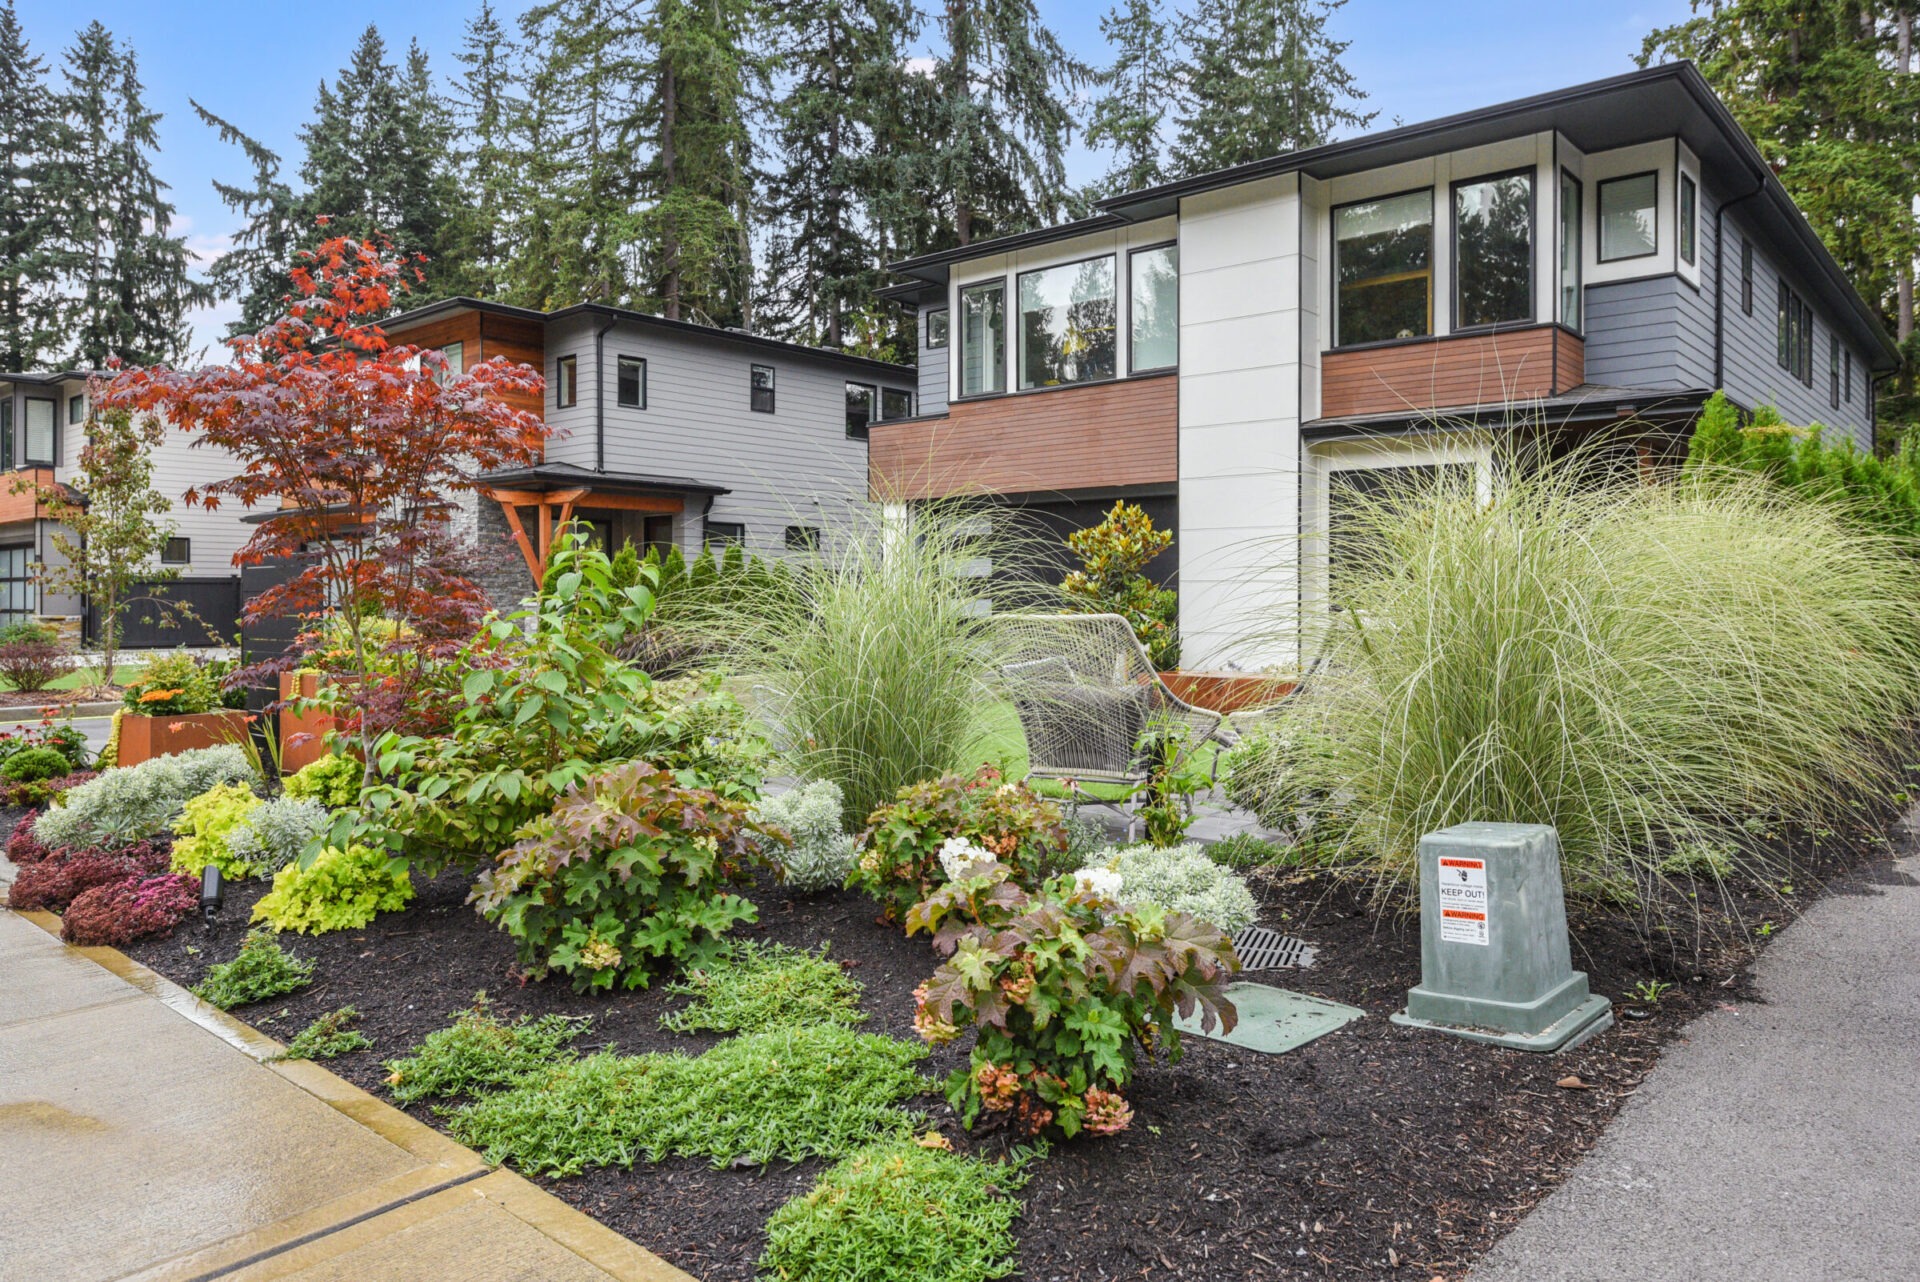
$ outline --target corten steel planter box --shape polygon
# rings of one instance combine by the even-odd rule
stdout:
[[[282,774],[290,774],[329,754],[325,735],[337,728],[337,718],[316,708],[302,713],[284,707],[279,714],[280,767]],[[316,696],[321,674],[313,671],[297,671],[280,674],[280,698],[283,702],[296,698],[310,699]]]
[[[1178,671],[1160,672],[1160,679],[1178,698],[1197,707],[1225,714],[1266,706],[1283,698],[1296,687],[1293,681],[1249,674]]]
[[[207,713],[148,716],[129,712],[121,718],[117,765],[132,766],[157,757],[226,744],[244,744],[248,733],[248,714],[241,710],[224,709]]]

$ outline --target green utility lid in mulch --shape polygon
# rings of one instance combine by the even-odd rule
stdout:
[[[1183,1035],[1199,1036],[1266,1054],[1281,1054],[1308,1043],[1363,1016],[1363,1010],[1335,1002],[1261,984],[1238,982],[1229,985],[1225,994],[1238,1011],[1238,1022],[1231,1032],[1222,1034],[1216,1024],[1211,1032],[1201,1030],[1199,1013],[1174,1021]]]

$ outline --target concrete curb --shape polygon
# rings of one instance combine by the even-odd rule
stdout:
[[[90,718],[110,716],[124,705],[118,702],[98,702],[80,704],[56,705],[56,721],[65,718]],[[14,725],[41,721],[44,711],[39,708],[0,708],[0,726]]]

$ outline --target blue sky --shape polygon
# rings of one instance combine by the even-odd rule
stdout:
[[[137,49],[150,105],[162,113],[160,176],[172,186],[182,229],[198,254],[217,254],[236,223],[209,186],[214,177],[245,180],[245,160],[194,118],[189,97],[228,118],[298,164],[297,130],[307,118],[319,82],[335,75],[366,23],[375,21],[396,51],[417,37],[442,75],[454,69],[451,55],[478,0],[417,0],[409,5],[338,0],[319,6],[272,1],[164,3],[111,0],[17,0],[19,15],[36,52],[53,65],[76,31],[95,18]],[[1409,123],[1626,71],[1648,30],[1686,17],[1687,0],[1654,0],[1621,9],[1538,0],[1466,0],[1444,5],[1427,0],[1351,0],[1332,20],[1336,35],[1351,42],[1346,61],[1380,114],[1377,124]],[[1096,64],[1107,58],[1097,24],[1108,3],[1070,4],[1040,0],[1042,13],[1072,50]],[[199,340],[211,344],[231,309],[223,305],[195,318]],[[1081,150],[1074,156],[1075,180],[1097,176],[1103,162]],[[515,0],[495,0],[503,14],[526,7]]]

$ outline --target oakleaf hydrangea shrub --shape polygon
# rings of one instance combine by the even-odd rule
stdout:
[[[646,987],[652,967],[664,963],[681,968],[709,965],[719,957],[725,936],[738,922],[758,920],[756,906],[727,888],[746,882],[749,866],[762,860],[770,835],[749,817],[747,805],[705,789],[683,787],[672,772],[633,762],[595,775],[563,796],[551,815],[529,825],[528,834],[479,877],[474,899],[484,915],[516,939],[521,960],[537,978],[555,970],[568,976],[579,991]]]
[[[410,1056],[385,1062],[387,1087],[395,1098],[406,1104],[427,1098],[472,1094],[484,1089],[508,1086],[531,1073],[575,1057],[567,1045],[590,1027],[588,1019],[551,1015],[505,1023],[492,1012],[486,993],[481,991],[467,1010],[454,1013],[450,1026],[428,1034]]]
[[[1223,989],[1239,965],[1226,936],[1215,926],[1152,904],[1122,906],[1063,877],[1030,891],[1017,886],[1005,865],[991,865],[943,888],[908,913],[907,930],[932,932],[937,949],[949,958],[916,992],[915,1030],[932,1046],[956,1040],[970,1027],[976,1034],[968,1063],[952,1072],[946,1096],[970,1128],[982,1111],[1007,1113],[1030,1135],[1055,1125],[1064,1135],[1115,1133],[1129,1126],[1133,1113],[1122,1092],[1131,1082],[1138,1048],[1164,1049],[1173,1060],[1182,1052],[1174,1018],[1202,1011],[1203,1024],[1231,1029],[1238,1018]]]
[[[1068,837],[1059,808],[1023,784],[1005,781],[998,770],[988,765],[970,778],[952,774],[901,789],[895,801],[873,812],[849,883],[878,899],[889,920],[897,920],[949,880],[939,856],[949,840],[958,838],[982,849],[1005,866],[1014,882],[1032,887],[1044,879],[1048,865],[1066,851]]]
[[[1084,869],[1115,873],[1118,884],[1106,892],[1121,902],[1135,904],[1150,903],[1213,925],[1230,936],[1257,921],[1260,908],[1242,877],[1211,859],[1200,845],[1191,843],[1169,848],[1142,846],[1120,848],[1110,847],[1089,858]]]
[[[734,943],[721,958],[670,985],[667,992],[694,998],[685,1008],[661,1017],[661,1026],[673,1031],[756,1032],[816,1023],[859,1024],[868,1018],[860,1009],[861,986],[826,956],[825,948],[818,956],[781,945],[742,941]]]
[[[832,780],[817,780],[778,796],[760,800],[752,810],[752,818],[768,830],[786,834],[786,841],[775,835],[770,852],[785,885],[806,893],[836,889],[844,885],[855,858],[856,841],[842,826],[843,793]]]
[[[308,864],[290,863],[275,874],[272,889],[254,905],[251,921],[268,923],[277,930],[314,934],[364,927],[380,913],[402,909],[415,897],[410,875],[404,864],[396,864],[387,850],[356,844],[326,847]]]
[[[263,873],[275,873],[296,861],[314,841],[327,831],[331,817],[327,808],[317,800],[283,797],[265,800],[249,811],[227,834],[227,847],[233,859]]]
[[[318,759],[285,778],[283,785],[285,796],[291,799],[313,801],[330,810],[355,806],[359,800],[364,767],[358,759],[342,755],[331,754]]]
[[[8,892],[8,906],[17,911],[45,910],[63,912],[74,899],[89,889],[168,870],[168,852],[144,841],[115,851],[96,849],[54,851],[46,859],[20,867]]]
[[[258,773],[240,745],[222,745],[152,759],[135,766],[107,770],[91,781],[66,793],[62,804],[43,813],[36,826],[40,840],[48,845],[79,846],[120,844],[165,833],[188,801],[223,783],[258,783]]]
[[[61,939],[73,945],[117,947],[148,936],[163,934],[193,914],[199,906],[199,884],[194,878],[172,873],[125,878],[89,889],[76,896],[62,917]]]
[[[194,995],[221,1009],[226,1010],[301,989],[312,982],[316,963],[295,957],[284,950],[269,931],[254,930],[249,932],[236,956],[229,961],[211,966],[200,984],[191,989]]]
[[[262,802],[246,783],[222,783],[187,801],[174,824],[173,871],[199,877],[209,863],[219,868],[223,876],[233,880],[255,875],[265,870],[235,856],[229,842],[230,835]]]

